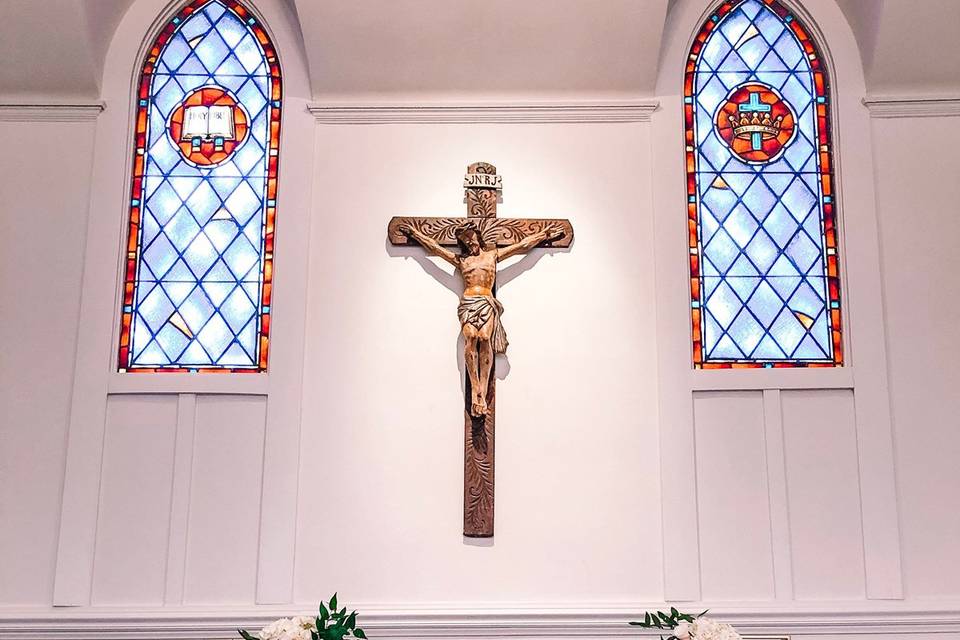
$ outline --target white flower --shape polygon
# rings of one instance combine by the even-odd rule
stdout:
[[[679,640],[687,640],[690,636],[690,629],[691,625],[687,622],[681,622],[672,630],[672,634]]]
[[[741,637],[731,625],[715,621],[709,618],[699,618],[690,625],[689,632],[690,636],[695,640],[742,640]]]
[[[264,628],[259,632],[258,637],[262,640],[311,640],[311,632],[316,629],[313,619],[305,616],[300,616],[292,618],[282,618],[275,621]]]

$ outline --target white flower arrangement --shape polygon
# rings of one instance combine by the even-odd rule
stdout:
[[[703,616],[708,612],[702,612],[696,616],[680,612],[672,607],[669,614],[660,611],[654,612],[646,612],[644,622],[629,622],[632,625],[650,629],[655,628],[670,632],[668,636],[661,635],[661,640],[742,640],[740,634],[729,624],[720,622]]]
[[[356,626],[357,612],[347,613],[346,607],[338,610],[337,594],[333,594],[328,603],[320,602],[318,617],[301,616],[279,619],[271,623],[254,635],[245,630],[237,630],[244,640],[340,640],[351,639],[366,640],[365,632]]]
[[[281,618],[263,628],[257,635],[258,640],[312,640],[314,634],[317,628],[315,622],[312,618],[304,616],[289,618]]]

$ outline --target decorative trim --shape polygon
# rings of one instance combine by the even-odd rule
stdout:
[[[462,638],[635,638],[639,635],[654,637],[658,634],[628,626],[626,621],[638,618],[642,605],[610,605],[584,609],[547,606],[526,608],[490,607],[457,609],[452,607],[425,608],[360,606],[363,626],[372,636],[386,638],[434,638],[442,640]],[[258,629],[278,617],[311,611],[314,607],[305,605],[297,608],[247,608],[148,610],[121,610],[106,608],[90,608],[33,612],[0,609],[0,635],[6,640],[74,640],[94,638],[101,640],[234,640],[237,628]],[[752,608],[717,607],[710,610],[716,617],[733,624],[744,634],[863,635],[869,634],[892,635],[946,633],[960,633],[960,602],[944,602],[938,606],[910,607],[904,605],[864,609],[862,603],[835,604],[818,608]],[[649,608],[663,608],[663,604],[652,603]]]
[[[890,96],[871,96],[867,95],[862,101],[869,111],[872,118],[927,117],[937,117],[960,116],[960,96],[952,95]]]
[[[690,387],[694,391],[750,390],[785,389],[854,389],[856,376],[854,367],[787,368],[701,369],[688,369],[687,375]]]
[[[175,373],[160,375],[130,375],[114,372],[109,375],[107,393],[111,395],[118,394],[193,394],[267,395],[270,388],[270,373],[261,373],[241,376],[192,373]]]
[[[569,102],[501,103],[363,104],[331,104],[315,103],[308,105],[308,109],[319,124],[404,124],[541,123],[617,123],[648,122],[660,103],[654,99],[618,102]]]
[[[0,122],[64,122],[91,121],[96,119],[106,106],[102,103],[72,104],[0,104]]]

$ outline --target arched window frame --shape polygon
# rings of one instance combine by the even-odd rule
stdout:
[[[867,600],[903,597],[902,581],[881,277],[870,117],[863,104],[866,88],[859,47],[847,20],[834,0],[777,0],[802,20],[808,34],[818,45],[822,66],[832,80],[831,136],[835,149],[833,170],[839,181],[833,185],[838,205],[838,266],[843,278],[843,367],[711,368],[694,367],[691,336],[690,231],[686,172],[683,80],[693,42],[705,22],[725,3],[720,0],[673,0],[667,17],[657,82],[661,108],[653,115],[650,134],[657,280],[656,300],[658,354],[660,448],[665,600],[696,601],[703,595],[699,567],[700,539],[697,510],[698,483],[690,470],[696,468],[694,402],[698,396],[760,398],[771,505],[783,505],[785,494],[782,398],[787,394],[846,390],[853,393]],[[783,507],[770,508],[777,598],[791,599],[789,519]]]
[[[298,475],[288,460],[295,458],[299,443],[301,386],[307,309],[307,271],[311,219],[315,120],[305,107],[312,93],[302,35],[296,15],[285,0],[241,0],[272,41],[283,73],[283,100],[303,108],[283,108],[279,163],[286,167],[278,176],[278,203],[283,221],[273,265],[269,370],[256,375],[130,375],[118,372],[119,318],[126,273],[132,166],[130,155],[137,110],[136,95],[142,65],[158,34],[189,0],[133,0],[115,28],[104,61],[101,98],[106,107],[97,118],[86,229],[78,339],[70,408],[65,477],[53,601],[58,605],[83,606],[91,603],[100,484],[109,402],[127,399],[136,403],[170,396],[177,400],[176,459],[190,460],[197,402],[261,397],[267,400],[257,588],[257,602],[292,602],[292,572]],[[174,563],[170,571],[181,576],[183,567]],[[181,476],[175,484],[190,486]],[[177,506],[176,518],[185,516]]]
[[[256,346],[256,362],[246,367],[212,366],[191,366],[178,363],[160,367],[131,366],[134,355],[131,351],[134,317],[133,306],[141,257],[140,238],[144,199],[146,160],[148,153],[152,82],[157,64],[171,38],[189,18],[214,0],[190,0],[164,22],[145,52],[135,88],[135,104],[132,166],[130,180],[130,201],[121,306],[120,327],[118,342],[118,370],[122,373],[191,372],[263,373],[268,365],[273,276],[274,240],[275,235],[280,137],[283,98],[281,65],[276,50],[262,20],[238,0],[219,0],[228,10],[233,12],[256,38],[268,66],[270,81],[270,116],[267,134],[267,170],[263,195],[265,201],[261,251],[261,277]]]
[[[718,26],[742,4],[744,0],[727,0],[714,7],[703,20],[690,45],[684,71],[683,102],[687,195],[692,355],[693,367],[698,368],[754,368],[843,367],[844,353],[841,292],[838,215],[839,200],[836,196],[833,125],[833,102],[831,98],[830,72],[815,40],[804,25],[805,21],[778,0],[759,0],[783,22],[801,46],[811,73],[814,92],[811,98],[815,103],[816,151],[820,191],[817,204],[820,215],[823,245],[820,250],[826,282],[824,288],[829,340],[832,348],[829,361],[798,358],[774,359],[755,358],[749,355],[742,359],[723,358],[709,359],[704,344],[704,335],[707,329],[705,317],[701,203],[701,186],[698,179],[699,165],[699,145],[696,132],[697,123],[696,114],[698,89],[696,78],[701,62],[701,54]]]

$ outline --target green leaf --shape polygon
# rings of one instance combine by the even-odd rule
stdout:
[[[353,635],[357,638],[364,640],[366,639],[366,635],[362,628],[357,628],[353,631]]]
[[[319,609],[320,615],[320,619],[325,622],[329,617],[329,613],[325,605],[321,601]],[[319,624],[318,627],[319,629]]]
[[[356,625],[356,621],[357,615],[356,610],[348,616],[346,620],[345,625],[347,629],[353,629]]]
[[[705,610],[698,614],[696,617],[699,618],[703,616],[707,613],[708,613],[709,609],[705,609]]]
[[[671,608],[670,612],[672,618],[676,618],[679,617],[680,613],[679,612],[676,608],[672,607]]]
[[[651,621],[651,616],[649,612],[646,612],[645,615],[644,623],[649,626]]]
[[[244,640],[258,640],[257,638],[246,631],[242,629],[238,629],[237,631]]]
[[[337,609],[337,593],[334,593],[329,602],[329,604],[331,611],[336,611]]]

